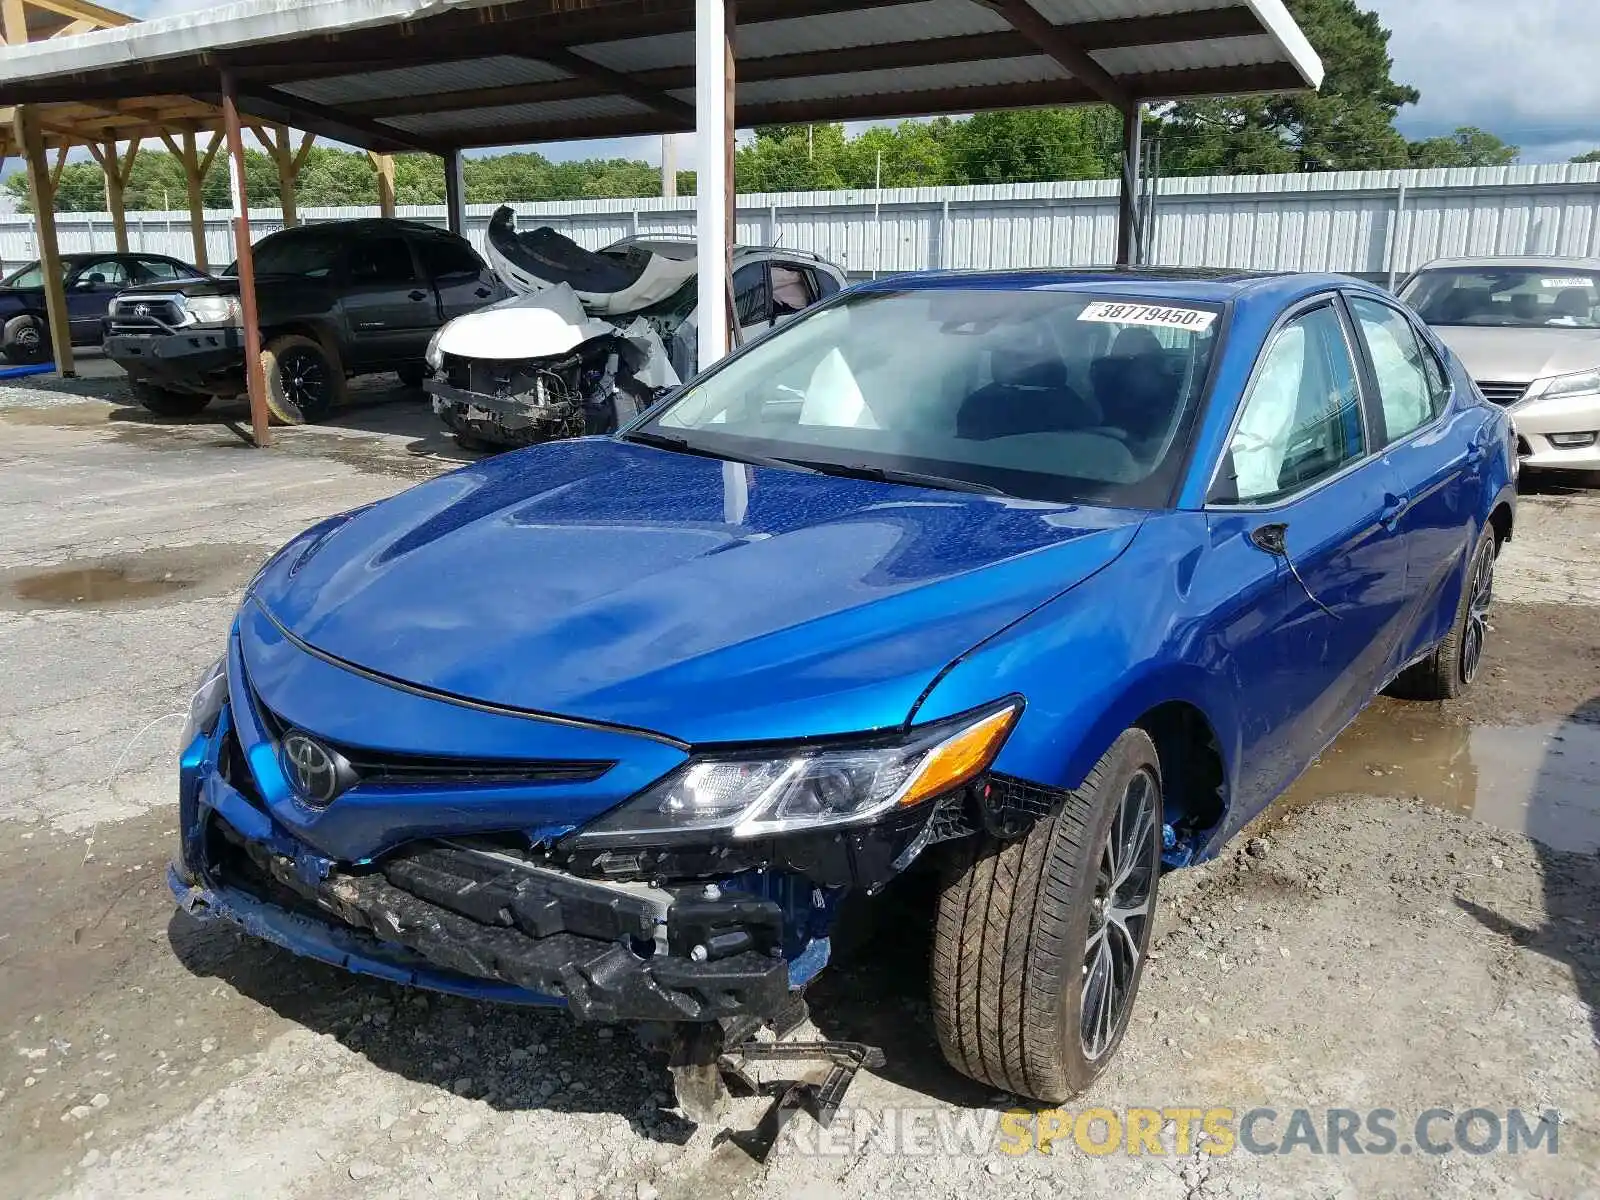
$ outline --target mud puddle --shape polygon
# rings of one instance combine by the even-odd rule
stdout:
[[[245,584],[273,547],[251,545],[221,545],[155,550],[95,559],[70,560],[47,568],[24,568],[0,572],[0,609],[19,610],[48,609],[82,610],[137,606],[170,597],[190,598],[225,593]]]
[[[1553,848],[1578,853],[1600,853],[1600,725],[1567,720],[1524,725],[1455,725],[1442,722],[1427,709],[1382,703],[1362,715],[1278,802],[1289,809],[1330,802],[1339,795],[1391,795],[1420,801],[1502,829],[1522,833]]]

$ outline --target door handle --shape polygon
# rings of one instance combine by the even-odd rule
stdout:
[[[489,288],[479,286],[474,293],[478,298],[486,298],[492,294]]]
[[[1392,531],[1409,507],[1409,498],[1388,494],[1385,498],[1385,503],[1379,514],[1380,521]]]
[[[410,300],[419,302],[427,299],[427,293],[421,290],[413,290],[408,294]]]

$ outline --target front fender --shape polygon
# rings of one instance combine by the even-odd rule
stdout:
[[[1212,636],[1216,600],[1196,577],[1195,566],[1205,551],[1206,527],[1203,514],[1176,513],[1147,522],[1129,551],[1107,570],[1049,603],[958,660],[933,687],[916,715],[919,722],[953,715],[1012,692],[1025,696],[1026,710],[995,763],[996,770],[1052,787],[1075,789],[1120,733],[1159,705],[1180,701],[1199,710],[1218,737],[1230,797],[1241,745],[1240,679]]]

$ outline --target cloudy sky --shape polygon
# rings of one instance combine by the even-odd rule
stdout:
[[[1363,6],[1376,9],[1393,32],[1394,77],[1422,90],[1421,104],[1403,111],[1399,125],[1409,137],[1425,137],[1448,133],[1462,125],[1478,125],[1523,148],[1523,161],[1563,161],[1575,154],[1600,147],[1600,70],[1596,70],[1596,48],[1600,46],[1600,3],[1595,0],[1364,0]],[[553,157],[628,156],[658,160],[659,139],[643,138],[540,147]],[[125,0],[121,7],[137,15],[160,15],[207,6],[206,0]],[[687,145],[680,152],[680,165],[689,166]]]

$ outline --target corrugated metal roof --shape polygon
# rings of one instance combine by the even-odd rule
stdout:
[[[650,112],[645,106],[623,96],[592,97],[392,117],[383,122],[405,131],[425,136],[453,132],[475,131],[502,125],[535,125],[553,122],[636,115]]]
[[[1105,20],[1126,17],[1158,16],[1235,7],[1241,0],[1029,0],[1033,7],[1056,24]]]
[[[767,22],[741,27],[737,34],[737,53],[741,59],[833,50],[1008,30],[1010,26],[998,15],[969,0],[924,0],[920,2]],[[692,64],[694,51],[692,32],[652,38],[611,41],[583,47],[582,54],[616,70],[633,71]]]
[[[432,150],[505,141],[654,132],[688,125],[690,91],[677,91],[672,105],[650,96],[650,88],[684,88],[693,59],[692,5],[649,0],[243,0],[180,16],[0,50],[0,104],[67,105],[101,97],[121,100],[156,94],[207,95],[216,91],[219,63],[246,69],[244,99],[252,115],[372,148]],[[1092,99],[1097,91],[1047,56],[1048,39],[971,0],[863,0],[857,7],[834,0],[743,0],[735,37],[741,67],[750,70],[737,94],[749,120],[825,120],[1075,101]],[[1060,25],[1093,24],[1100,60],[1134,99],[1172,94],[1168,74],[1205,68],[1195,83],[1211,91],[1272,91],[1321,82],[1321,65],[1281,0],[1031,0],[1038,13]],[[384,116],[384,101],[421,99],[453,91],[471,92],[467,110]],[[619,79],[572,63],[568,47],[629,78]],[[654,80],[632,74],[665,70]],[[965,39],[949,50],[936,42]]]
[[[281,89],[317,103],[330,104],[349,103],[447,92],[464,89],[504,86],[551,81],[569,77],[565,71],[530,58],[497,57],[474,60],[469,63],[447,62],[283,84]]]
[[[1265,64],[1279,61],[1280,53],[1273,39],[1264,35],[1194,42],[1182,42],[1153,46],[1120,48],[1095,52],[1093,57],[1115,75],[1139,75],[1196,69]]]
[[[1008,83],[1022,83],[1068,78],[1067,73],[1053,60],[1041,55],[1014,59],[834,75],[737,84],[737,98],[740,103],[779,103],[846,94],[873,95],[940,90]],[[692,89],[674,94],[692,101]]]

